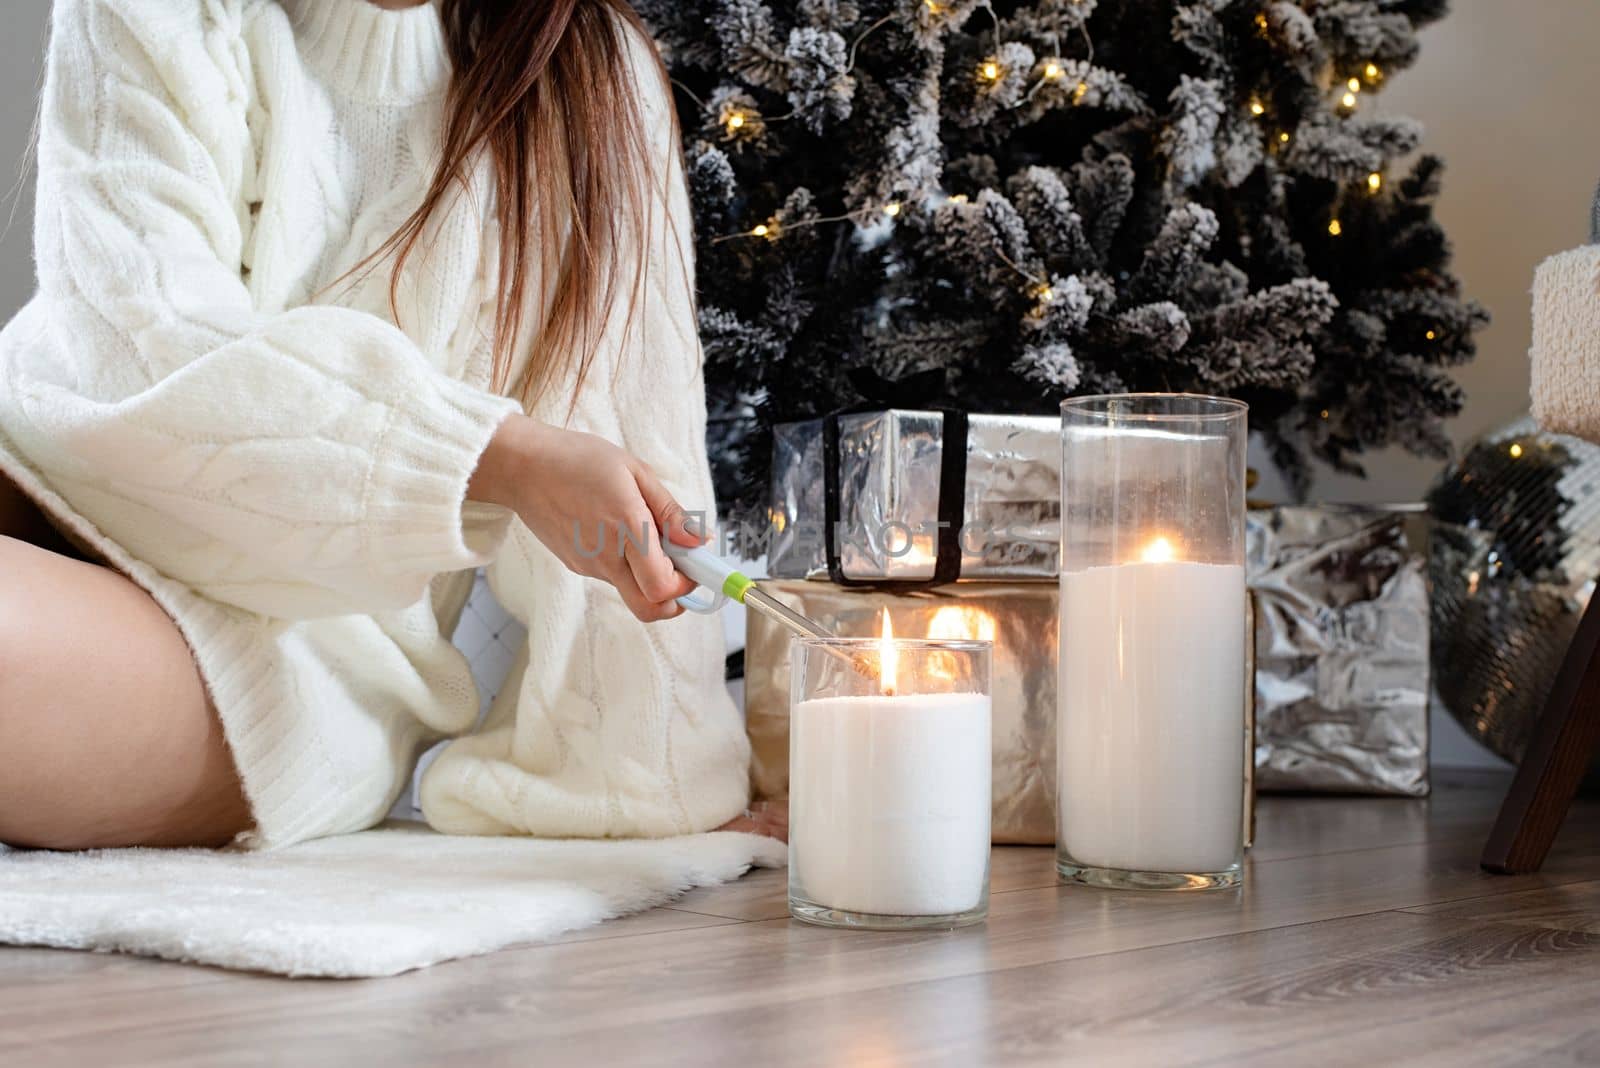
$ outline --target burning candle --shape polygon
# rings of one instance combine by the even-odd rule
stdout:
[[[1243,825],[1246,589],[1243,561],[1244,405],[1214,398],[1146,395],[1076,399],[1063,405],[1063,538],[1058,706],[1058,869],[1067,879],[1117,887],[1173,889],[1235,885],[1240,879]]]
[[[983,920],[987,910],[990,821],[990,644],[984,641],[894,638],[886,610],[878,639],[795,639],[793,650],[790,755],[790,911],[798,919],[835,926],[864,927],[954,926]],[[879,666],[876,673],[852,670],[822,647],[831,645],[866,654]]]

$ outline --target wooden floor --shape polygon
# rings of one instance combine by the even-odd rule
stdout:
[[[1600,803],[1580,804],[1541,875],[1497,878],[1478,871],[1477,858],[1503,783],[1456,779],[1440,784],[1431,800],[1264,798],[1244,891],[1180,895],[1118,893],[1057,885],[1048,849],[1002,848],[995,853],[991,920],[983,928],[919,935],[831,932],[786,920],[782,872],[765,872],[554,944],[513,950],[382,981],[290,981],[137,959],[45,950],[0,949],[0,1065],[35,1065],[497,1065],[741,1064],[745,1065],[1060,1064],[1591,1064],[1600,1058]]]

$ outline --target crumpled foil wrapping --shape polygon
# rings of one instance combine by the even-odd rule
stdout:
[[[1359,508],[1282,507],[1251,512],[1247,525],[1248,567],[1256,614],[1256,784],[1259,789],[1346,792],[1423,796],[1428,793],[1429,602],[1424,555],[1412,549],[1407,536],[1408,512]]]
[[[840,415],[840,564],[847,579],[929,579],[933,573],[937,534],[943,415],[937,411],[886,410]],[[1054,417],[972,414],[969,419],[961,577],[965,579],[1036,579],[1054,581],[1058,572],[1060,495],[1060,420]],[[774,427],[767,552],[768,574],[776,578],[828,578],[824,541],[823,421],[813,420]]]
[[[799,580],[766,580],[760,588],[841,636],[876,636],[879,632],[881,611],[887,607],[895,634],[950,638],[979,638],[994,641],[992,675],[993,841],[1003,843],[1050,844],[1054,839],[1056,676],[1058,620],[1056,583],[957,582],[933,590],[893,593]],[[746,721],[752,748],[751,779],[755,799],[781,799],[788,794],[790,632],[755,612],[747,612]]]
[[[1544,432],[1526,417],[1490,432],[1464,450],[1430,491],[1428,501],[1435,520],[1430,557],[1436,698],[1464,729],[1493,752],[1515,763],[1521,760],[1600,574],[1600,446],[1577,438]],[[1590,766],[1588,789],[1600,788],[1600,756]]]

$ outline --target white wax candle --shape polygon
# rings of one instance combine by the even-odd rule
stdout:
[[[986,883],[991,811],[990,698],[979,693],[818,698],[801,702],[791,712],[790,853],[793,874],[807,899],[824,907],[855,912],[902,916],[954,914],[977,906]]]
[[[1059,660],[1058,833],[1063,850],[1081,865],[1124,870],[1199,874],[1229,870],[1238,860],[1242,828],[1245,602],[1245,575],[1242,566],[1168,561],[1097,567],[1061,575],[1061,654]]]

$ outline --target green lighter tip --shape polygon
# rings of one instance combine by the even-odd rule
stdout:
[[[725,579],[721,591],[728,597],[736,602],[743,603],[745,593],[753,584],[753,580],[739,572],[732,572]]]

